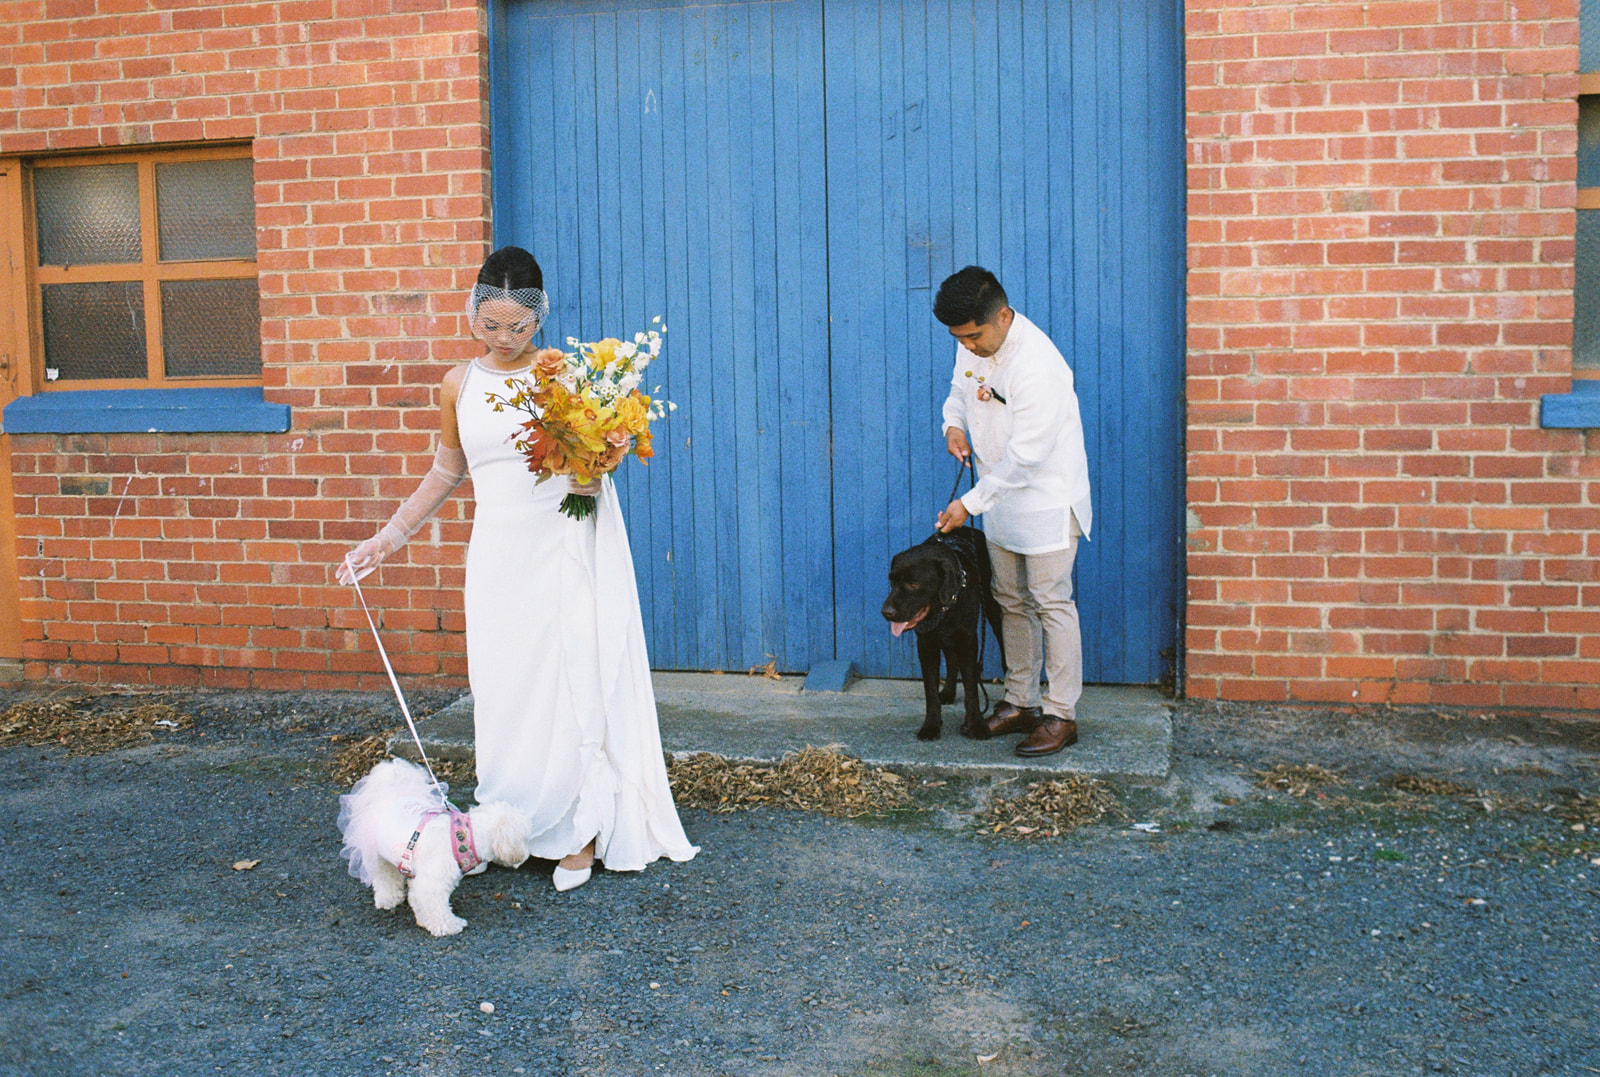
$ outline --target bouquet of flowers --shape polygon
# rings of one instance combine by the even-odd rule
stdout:
[[[650,397],[638,389],[645,368],[659,353],[666,328],[657,315],[649,331],[637,333],[630,344],[610,337],[590,344],[568,337],[569,353],[549,348],[536,355],[530,380],[507,378],[508,396],[491,391],[487,397],[497,413],[508,407],[527,415],[513,446],[524,454],[539,483],[558,475],[570,476],[580,484],[590,483],[615,469],[630,452],[646,463],[653,454],[649,422],[677,408],[674,404]],[[561,502],[561,511],[573,519],[585,519],[596,510],[596,497],[570,493]]]

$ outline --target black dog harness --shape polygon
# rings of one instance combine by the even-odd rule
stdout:
[[[944,615],[958,602],[968,583],[965,565],[969,562],[976,564],[977,552],[976,547],[969,534],[963,535],[959,531],[950,533],[936,532],[929,538],[950,550],[955,559],[960,581],[954,592],[956,598],[931,612],[915,627],[919,630],[929,630],[937,628]]]
[[[944,546],[954,554],[959,575],[959,584],[955,591],[956,599],[939,607],[936,612],[930,613],[917,625],[917,629],[935,629],[944,615],[955,605],[968,582],[965,566],[969,562],[977,565],[978,552],[969,535],[961,535],[958,528],[956,532],[946,533],[937,530],[929,537]],[[969,476],[969,490],[975,485],[975,468],[966,460],[960,460],[957,475],[948,500],[955,500],[963,473]]]

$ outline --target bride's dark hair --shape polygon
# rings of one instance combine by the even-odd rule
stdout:
[[[542,270],[532,255],[521,247],[509,246],[495,250],[484,262],[477,277],[477,283],[508,290],[536,288],[543,290]]]

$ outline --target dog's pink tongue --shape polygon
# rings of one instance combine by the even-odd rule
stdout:
[[[890,626],[892,634],[896,638],[900,637],[905,630],[910,626],[911,622],[892,622]]]

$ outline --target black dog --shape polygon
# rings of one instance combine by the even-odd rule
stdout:
[[[916,737],[922,740],[939,739],[942,723],[941,704],[954,702],[956,676],[962,677],[966,717],[960,730],[966,737],[985,738],[978,687],[981,614],[1000,641],[1000,607],[991,594],[991,568],[983,532],[964,526],[948,533],[937,533],[922,543],[893,556],[889,572],[890,592],[881,610],[896,637],[909,627],[915,631],[926,705],[925,720]],[[947,680],[940,686],[940,654],[946,661]]]

